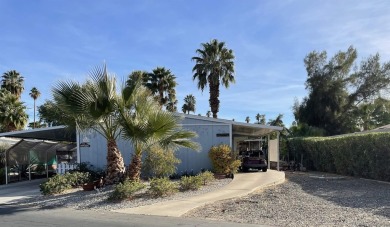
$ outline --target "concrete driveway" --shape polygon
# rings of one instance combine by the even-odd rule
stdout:
[[[9,204],[13,204],[17,203],[19,199],[30,198],[35,196],[40,195],[40,193],[39,184],[45,181],[47,179],[35,179],[37,180],[19,182],[6,185],[0,185],[0,205]]]

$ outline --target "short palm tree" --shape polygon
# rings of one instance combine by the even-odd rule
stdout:
[[[37,127],[36,126],[36,122],[35,118],[36,114],[36,100],[41,94],[39,90],[35,87],[33,87],[30,92],[29,94],[32,99],[33,97],[34,103],[34,117],[33,128]]]
[[[164,148],[174,150],[180,147],[185,147],[197,150],[199,145],[189,139],[196,137],[196,133],[182,129],[179,123],[180,119],[172,113],[161,109],[159,104],[153,97],[150,90],[143,86],[139,80],[134,80],[130,85],[129,82],[122,92],[122,96],[119,100],[119,122],[123,129],[122,134],[124,138],[130,140],[133,146],[134,152],[128,170],[128,177],[132,180],[139,180],[141,171],[142,161],[142,154],[153,145],[158,145]]]
[[[2,83],[1,88],[3,88],[7,90],[17,97],[19,100],[24,89],[23,82],[24,84],[24,77],[20,75],[17,71],[13,70],[7,72],[5,72],[2,77]]]
[[[257,122],[257,124],[260,124],[265,125],[265,115],[264,114],[260,114],[258,113],[255,118],[256,118]]]
[[[193,80],[198,80],[198,88],[203,91],[207,84],[208,84],[210,91],[210,97],[209,101],[211,110],[214,118],[217,118],[217,114],[219,111],[219,105],[220,103],[219,98],[220,92],[219,88],[221,84],[227,88],[228,88],[230,83],[235,83],[234,72],[234,55],[232,49],[227,49],[225,43],[214,39],[207,43],[202,43],[202,49],[197,49],[196,52],[198,56],[192,58],[196,63],[192,70],[194,74],[193,75]]]
[[[191,94],[189,95],[187,95],[184,99],[184,104],[182,108],[182,111],[185,113],[189,114],[191,112],[195,113],[196,109],[195,108],[196,104],[196,100],[194,96]]]
[[[0,94],[0,119],[1,131],[6,132],[19,130],[23,129],[26,124],[28,119],[28,115],[26,113],[26,107],[23,102],[20,102],[17,96],[14,95],[10,92],[4,89],[1,89]]]
[[[206,116],[209,117],[211,116],[211,111],[207,111]]]
[[[71,81],[58,83],[53,90],[54,103],[68,116],[74,121],[66,121],[69,127],[75,126],[81,129],[92,129],[107,139],[107,170],[106,183],[110,184],[118,182],[122,180],[124,175],[125,169],[122,155],[117,146],[116,139],[120,134],[120,127],[117,122],[117,102],[118,96],[116,92],[116,82],[115,77],[109,75],[105,65],[101,68],[97,67],[90,74],[90,79],[85,83],[80,85],[79,83]]]
[[[248,115],[245,120],[247,124],[248,123],[250,122],[250,117]]]

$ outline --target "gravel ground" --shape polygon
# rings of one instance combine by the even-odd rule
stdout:
[[[93,210],[112,210],[142,206],[169,200],[180,199],[202,194],[218,189],[230,183],[232,179],[228,178],[220,180],[216,180],[208,185],[204,186],[200,189],[196,191],[191,191],[179,192],[169,197],[157,198],[150,197],[147,193],[147,188],[137,193],[132,199],[120,202],[112,202],[107,200],[108,197],[113,190],[112,186],[105,187],[99,191],[84,191],[80,188],[70,190],[65,193],[60,195],[44,196],[43,195],[32,198],[19,200],[15,202],[18,204],[42,208],[46,208],[57,207],[55,208],[63,207],[72,208],[80,210],[88,209]]]
[[[346,177],[339,178],[332,175],[324,175],[324,177],[318,177],[318,173],[297,173],[286,172],[286,181],[285,183],[256,192],[244,197],[217,202],[191,211],[184,215],[186,217],[194,217],[237,222],[277,226],[390,226],[390,183]]]

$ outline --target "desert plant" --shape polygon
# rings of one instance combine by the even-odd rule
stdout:
[[[193,190],[197,190],[201,187],[202,183],[202,179],[198,176],[183,176],[180,180],[179,184],[180,188],[182,191]]]
[[[236,160],[235,156],[229,146],[225,144],[221,144],[221,145],[212,147],[209,152],[209,156],[211,160],[214,172],[218,174],[231,174],[237,172],[238,169],[241,164],[240,160]]]
[[[40,190],[43,195],[47,195],[58,194],[63,192],[68,189],[78,186],[86,182],[87,182],[90,177],[89,173],[74,172],[72,173],[66,173],[62,175],[56,175],[50,178],[45,182],[41,184],[40,185]]]
[[[176,158],[173,150],[165,149],[167,150],[165,150],[159,146],[153,146],[148,150],[147,150],[142,169],[143,173],[144,173],[148,176],[161,178],[162,177],[166,177],[175,173],[176,171],[176,165],[180,163],[180,159]]]
[[[133,196],[135,192],[139,191],[145,188],[145,185],[139,181],[134,181],[126,180],[122,183],[120,183],[115,186],[114,190],[110,195],[108,199],[111,200],[122,200],[131,198],[131,196]]]
[[[198,174],[198,176],[200,179],[202,184],[205,185],[206,185],[215,180],[213,173],[209,171],[204,171],[206,172],[202,172]]]
[[[155,197],[160,197],[169,196],[176,193],[178,191],[177,184],[173,182],[172,182],[167,178],[152,178],[150,182],[149,194],[150,194]]]

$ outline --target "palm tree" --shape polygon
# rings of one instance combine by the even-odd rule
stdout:
[[[198,79],[198,88],[202,90],[202,93],[207,83],[209,87],[210,97],[209,101],[211,110],[214,118],[217,118],[217,114],[219,111],[219,103],[220,105],[219,96],[220,92],[219,88],[220,84],[228,88],[230,83],[235,83],[234,72],[234,57],[232,49],[227,49],[224,42],[220,42],[216,39],[212,39],[209,43],[202,43],[202,49],[197,49],[196,52],[198,56],[192,58],[196,63],[192,70],[194,74],[193,75],[193,80]]]
[[[248,124],[250,121],[250,117],[248,115],[245,120]]]
[[[71,81],[58,83],[53,90],[54,101],[65,114],[63,115],[72,117],[74,122],[68,121],[67,124],[71,127],[77,127],[82,130],[90,128],[105,137],[107,141],[107,172],[106,183],[110,184],[118,182],[123,179],[125,169],[122,155],[117,146],[116,140],[120,133],[120,127],[117,121],[117,117],[118,113],[117,109],[118,95],[116,92],[116,82],[115,77],[109,75],[105,65],[102,68],[96,67],[90,74],[90,78],[83,84]]]
[[[209,117],[211,116],[211,111],[207,111],[206,116]]]
[[[26,111],[26,107],[23,102],[20,102],[17,96],[14,95],[10,92],[4,89],[1,89],[0,94],[0,119],[1,131],[6,132],[19,130],[23,129],[27,122],[28,116],[25,111]]]
[[[195,108],[196,104],[196,100],[194,96],[191,94],[189,95],[187,95],[184,99],[184,104],[182,108],[183,112],[189,114],[191,112],[195,113],[196,109]]]
[[[123,137],[131,141],[134,149],[134,153],[128,169],[128,176],[130,180],[139,180],[141,170],[142,162],[141,158],[144,151],[154,145],[158,145],[164,148],[174,150],[180,147],[185,147],[193,149],[198,149],[198,144],[190,140],[192,138],[196,136],[196,133],[182,129],[179,123],[180,119],[172,113],[161,109],[159,104],[151,95],[150,90],[143,86],[139,80],[131,82],[130,86],[125,87],[122,92],[122,96],[119,103],[119,122],[123,129]]]
[[[285,127],[284,126],[284,124],[282,120],[283,116],[283,114],[279,114],[274,120],[272,119],[269,120],[268,125],[275,126]]]
[[[17,97],[19,100],[21,95],[21,94],[24,89],[23,85],[24,81],[24,77],[20,75],[17,71],[13,70],[7,72],[5,72],[2,77],[2,83],[1,88],[3,88],[7,90]]]
[[[35,87],[33,87],[30,92],[29,94],[32,99],[33,97],[34,103],[34,115],[33,130],[36,126],[35,116],[36,114],[36,100],[41,94],[39,90]]]
[[[177,84],[175,80],[176,78],[171,72],[169,69],[165,69],[164,67],[157,67],[157,68],[153,70],[151,74],[149,76],[149,81],[150,79],[148,86],[152,91],[154,95],[156,95],[161,106],[165,105],[170,101],[174,103],[175,99],[175,88]]]
[[[265,115],[263,114],[259,114],[259,113],[254,117],[256,117],[257,123],[258,124],[266,125],[265,124]]]

